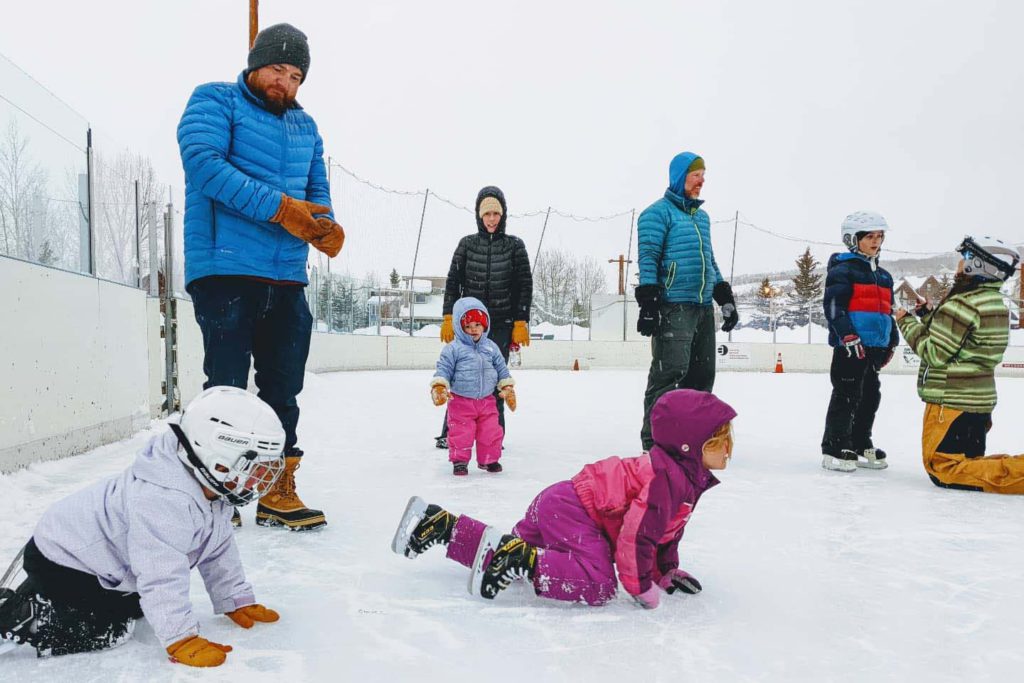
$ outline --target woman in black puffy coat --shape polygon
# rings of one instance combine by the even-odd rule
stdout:
[[[467,296],[475,297],[484,303],[490,315],[491,323],[488,338],[500,347],[504,359],[508,361],[510,345],[528,346],[530,340],[528,328],[532,299],[532,277],[528,254],[524,242],[519,238],[505,233],[508,212],[504,194],[498,187],[488,186],[479,191],[475,205],[477,231],[462,238],[455,249],[447,278],[443,309],[444,318],[440,334],[441,340],[449,344],[454,338],[452,308],[457,299]],[[445,420],[441,436],[437,438],[437,448],[447,448],[447,420]],[[496,396],[500,424],[504,430],[504,402]]]

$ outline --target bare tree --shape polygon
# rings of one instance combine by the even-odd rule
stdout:
[[[582,257],[575,263],[575,305],[574,317],[589,326],[590,308],[590,300],[595,294],[607,292],[607,285],[606,270],[594,257]]]
[[[97,273],[114,280],[127,283],[134,282],[136,273],[136,231],[136,210],[135,181],[139,182],[139,210],[143,211],[148,202],[160,201],[158,186],[150,159],[126,149],[109,158],[98,153],[94,153],[94,185],[95,205],[94,209],[97,267]],[[148,236],[148,222],[140,220],[140,239],[144,244]],[[144,260],[144,252],[139,260]]]
[[[37,229],[46,222],[40,214],[45,209],[47,202],[46,193],[47,175],[40,165],[33,160],[29,152],[29,138],[21,133],[16,120],[11,120],[0,143],[0,225],[5,253],[34,261],[44,240]]]
[[[541,320],[564,324],[573,320],[584,321],[588,318],[589,302],[592,296],[607,289],[606,273],[597,260],[591,257],[575,258],[567,252],[559,249],[548,249],[541,251],[533,272],[535,317]]]

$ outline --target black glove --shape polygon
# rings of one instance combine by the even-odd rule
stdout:
[[[635,288],[635,298],[640,308],[637,324],[637,332],[644,336],[653,336],[658,330],[660,326],[660,308],[662,289],[659,285],[641,285]]]
[[[739,320],[738,312],[737,312],[731,286],[728,282],[722,281],[715,285],[713,292],[713,300],[720,305],[723,318],[723,322],[722,331],[728,332],[735,328]]]

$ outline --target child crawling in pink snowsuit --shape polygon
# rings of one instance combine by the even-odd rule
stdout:
[[[502,466],[498,461],[501,455],[504,432],[499,423],[495,390],[513,412],[517,406],[513,380],[498,346],[487,338],[490,322],[486,307],[478,299],[463,296],[453,305],[453,319],[458,321],[455,341],[444,347],[437,363],[435,376],[431,379],[431,396],[436,407],[447,403],[449,461],[453,463],[453,475],[466,476],[475,441],[478,467],[492,473],[502,472]]]
[[[656,609],[662,592],[698,593],[701,583],[679,567],[678,545],[689,517],[703,492],[718,483],[711,471],[724,469],[731,457],[733,441],[731,423],[736,411],[711,393],[682,389],[664,393],[651,410],[653,445],[649,453],[633,458],[610,457],[585,466],[574,478],[547,487],[531,503],[524,518],[502,539],[489,548],[486,525],[465,515],[457,516],[435,505],[425,506],[416,527],[405,533],[401,524],[393,542],[394,550],[413,558],[438,542],[447,546],[447,557],[473,568],[476,579],[470,589],[492,599],[516,578],[528,578],[539,596],[600,606],[616,595],[616,573],[627,593],[642,607]]]

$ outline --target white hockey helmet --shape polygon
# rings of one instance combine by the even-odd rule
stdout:
[[[956,249],[965,261],[964,270],[965,275],[975,276],[987,280],[1004,282],[1014,275],[1020,261],[1019,251],[998,239],[987,236],[976,238],[967,235]]]
[[[884,217],[880,213],[869,211],[857,211],[847,216],[843,221],[841,227],[841,238],[844,245],[851,251],[856,251],[858,244],[857,234],[878,231],[888,232],[889,227]]]
[[[183,463],[190,467],[203,485],[234,506],[243,506],[262,495],[273,485],[284,469],[284,455],[285,433],[279,418],[271,407],[254,395],[240,388],[228,386],[216,386],[205,390],[190,402],[183,413],[179,424],[170,424],[182,447],[177,453]]]

